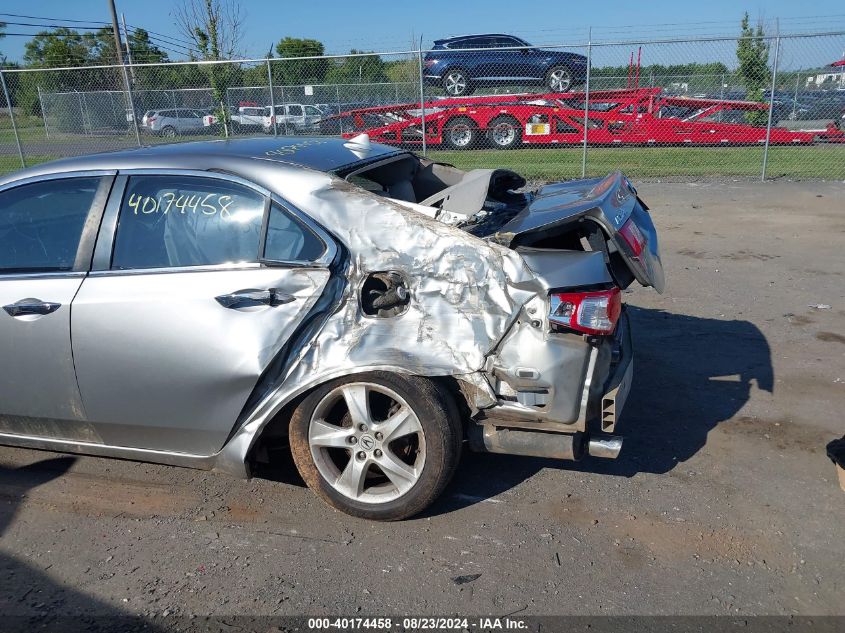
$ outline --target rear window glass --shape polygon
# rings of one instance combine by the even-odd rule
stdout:
[[[0,193],[0,272],[34,272],[69,271],[73,268],[84,225],[101,179],[97,177],[86,177],[43,181],[19,186]]]
[[[271,261],[284,262],[310,262],[318,259],[326,249],[323,242],[297,220],[277,205],[273,203],[269,217],[265,245],[264,258]]]
[[[130,177],[120,210],[112,260],[112,269],[163,268],[198,266],[257,261],[265,200],[261,194],[239,184],[213,178],[159,175]]]

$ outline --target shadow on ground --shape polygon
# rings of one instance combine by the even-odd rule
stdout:
[[[152,633],[162,630],[143,619],[131,616],[71,587],[62,585],[31,565],[8,553],[8,546],[0,552],[0,611],[3,615],[2,630],[6,633],[39,631],[68,633],[74,631],[144,631]],[[56,457],[15,468],[0,466],[0,545],[5,545],[6,534],[30,491],[64,475],[76,461],[76,457]]]
[[[664,474],[689,459],[705,446],[709,432],[720,423],[733,417],[748,402],[753,383],[760,389],[772,393],[774,380],[769,344],[760,330],[749,321],[708,319],[631,306],[628,310],[633,331],[635,364],[633,385],[617,433],[625,437],[623,450],[615,461],[587,457],[579,462],[571,462],[499,455],[478,455],[467,452],[454,481],[445,495],[430,509],[429,514],[440,514],[490,498],[517,485],[543,468],[551,468],[629,477],[641,472]]]

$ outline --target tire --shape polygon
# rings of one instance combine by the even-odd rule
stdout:
[[[174,127],[170,126],[165,126],[161,132],[161,136],[168,138],[174,138],[178,135],[177,131]]]
[[[492,146],[497,149],[511,149],[520,146],[522,138],[522,130],[518,121],[513,116],[499,116],[489,122],[487,133],[488,139]]]
[[[474,92],[474,87],[470,81],[468,74],[461,67],[448,70],[443,76],[442,81],[442,86],[446,94],[451,97],[467,96]]]
[[[545,85],[552,92],[557,92],[561,93],[569,91],[573,87],[575,83],[571,69],[565,65],[556,65],[547,71]]]
[[[370,372],[338,379],[318,387],[303,399],[293,412],[290,423],[290,444],[293,457],[300,474],[309,487],[329,505],[352,516],[381,521],[401,520],[417,514],[430,505],[442,492],[456,470],[462,446],[462,427],[455,403],[447,392],[428,379],[382,372]]]
[[[456,117],[451,119],[444,125],[441,135],[445,146],[451,149],[460,150],[477,148],[479,139],[479,130],[475,122],[466,117]]]

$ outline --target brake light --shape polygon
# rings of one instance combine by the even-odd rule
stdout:
[[[603,291],[579,292],[569,293],[554,293],[550,295],[550,305],[549,322],[556,324],[587,334],[604,335],[612,333],[619,319],[621,312],[621,292],[619,288]]]
[[[436,64],[438,60],[429,59],[425,59],[424,64],[425,68],[429,68]]]
[[[646,239],[633,219],[629,219],[619,230],[618,232],[622,237],[631,250],[634,257],[639,258],[646,246]]]
[[[157,117],[153,116],[149,117],[148,117],[147,121],[150,125],[151,124],[157,120]]]

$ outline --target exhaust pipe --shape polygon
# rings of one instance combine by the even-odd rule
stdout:
[[[600,438],[591,438],[587,444],[587,451],[590,456],[611,459],[616,459],[621,451],[623,442],[623,438],[618,436],[608,436]]]

